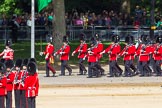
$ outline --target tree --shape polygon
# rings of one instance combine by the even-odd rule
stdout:
[[[11,15],[15,13],[18,14],[16,13],[21,13],[21,10],[17,8],[16,4],[18,3],[14,0],[4,0],[2,1],[1,2],[0,9],[0,13],[5,13],[7,15]]]
[[[53,10],[54,14],[53,27],[53,31],[54,41],[55,49],[57,50],[61,47],[62,43],[62,39],[65,34],[66,36],[66,30],[65,19],[64,15],[65,17],[65,11],[64,0],[54,0],[53,2],[54,12]]]

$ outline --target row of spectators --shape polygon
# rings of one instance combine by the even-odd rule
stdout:
[[[139,6],[136,6],[136,8],[133,13],[130,13],[133,15],[127,14],[129,13],[120,12],[118,13],[112,10],[110,11],[104,10],[99,14],[97,14],[93,12],[88,11],[84,13],[80,13],[76,10],[71,11],[73,12],[67,13],[66,12],[66,17],[65,15],[67,25],[83,25],[88,26],[86,25],[108,26],[108,27],[113,26],[122,26],[129,25],[138,26],[142,25],[149,26],[150,24],[150,13],[145,10],[147,9],[143,8],[142,10]],[[161,16],[160,12],[157,12],[156,15],[155,19],[155,23],[156,23],[160,20]]]
[[[9,25],[10,25],[11,20],[12,21],[13,17],[16,17],[15,21],[21,26],[31,26],[31,14],[27,13],[26,13],[22,15],[17,16],[19,15],[14,14],[12,17],[12,18],[7,18],[6,15],[3,14],[1,19],[0,20],[0,26]],[[40,14],[35,14],[35,25],[37,26],[41,26],[52,25],[53,15],[52,11],[51,13],[44,12],[46,13]]]
[[[104,10],[99,14],[97,14],[93,12],[88,11],[83,13],[84,12],[79,12],[75,9],[70,12],[66,12],[65,15],[65,19],[66,25],[85,26],[91,25],[98,26],[109,26],[107,27],[116,26],[132,25],[136,26],[144,25],[149,26],[150,24],[150,19],[149,14],[144,8],[142,9],[139,8],[139,6],[137,6],[132,17],[130,14],[126,13],[119,13],[115,12],[112,10],[110,11]],[[39,13],[35,15],[35,23],[37,26],[52,25],[53,15],[52,11],[51,13],[49,13],[46,12],[41,14]],[[15,15],[16,16],[16,20],[20,26],[31,26],[31,15],[27,13],[24,14],[19,16]],[[5,17],[7,16],[3,15],[1,20],[0,21],[0,25],[8,25],[10,21],[11,20]],[[161,16],[160,12],[157,12],[155,19],[156,22],[155,23],[159,21]]]

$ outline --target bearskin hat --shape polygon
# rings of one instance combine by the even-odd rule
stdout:
[[[81,39],[79,40],[85,41],[85,34],[81,33],[79,38]]]
[[[14,67],[14,61],[12,60],[7,60],[5,63],[6,68],[10,68],[10,69]]]
[[[100,41],[100,35],[97,33],[95,33],[95,37],[97,41]]]
[[[30,72],[28,73],[32,75],[36,73],[37,67],[35,63],[33,62],[29,62],[27,66],[27,71]]]
[[[53,38],[52,35],[48,34],[47,37],[47,41],[48,43],[52,43],[53,42]]]
[[[148,35],[142,35],[141,38],[143,43],[146,43],[148,40]]]
[[[15,63],[16,68],[17,67],[21,67],[23,62],[23,60],[21,59],[17,59]]]
[[[30,58],[29,62],[33,62],[36,63],[36,59],[34,58]]]
[[[129,35],[125,37],[125,42],[128,43],[133,43],[134,41],[134,37],[130,35]]]
[[[134,37],[132,36],[130,36],[130,40],[131,42],[129,43],[133,43],[134,41]]]
[[[0,62],[0,73],[4,74],[6,71],[6,67],[4,63]]]
[[[120,41],[120,37],[117,35],[113,35],[112,37],[112,41],[116,43],[118,43]]]
[[[11,44],[11,41],[7,40],[6,39],[5,46],[9,46],[10,48]]]
[[[95,45],[96,43],[96,41],[94,37],[92,37],[90,41],[90,45],[91,44]]]
[[[63,42],[69,43],[68,42],[68,38],[65,34],[65,36],[63,36]]]
[[[126,36],[125,38],[125,42],[128,43],[130,42],[130,36]]]
[[[29,59],[27,58],[23,60],[22,66],[27,66],[29,62]]]
[[[156,39],[156,43],[162,43],[162,36],[158,36]]]

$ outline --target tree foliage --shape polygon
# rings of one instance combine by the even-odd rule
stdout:
[[[9,16],[9,15],[16,14],[22,14],[24,12],[28,12],[26,11],[30,12],[31,8],[30,10],[31,2],[30,0],[1,0],[0,3],[0,12],[1,14],[5,14]]]
[[[121,4],[126,0],[65,0],[65,10],[69,12],[70,11],[73,9],[76,9],[81,12],[84,12],[88,10],[98,13],[105,9],[109,11],[112,10],[119,12],[121,11]],[[0,0],[0,12],[1,14],[4,13],[8,15],[10,15],[14,13],[18,14],[26,12],[30,13],[31,11],[31,0]],[[150,0],[130,0],[131,6],[131,12],[133,12],[137,4],[138,5],[141,7],[143,7],[149,12],[150,12],[151,6]],[[160,11],[162,11],[162,7],[161,9],[162,4],[161,0],[156,0],[155,11],[155,12]],[[35,9],[37,13],[37,0],[35,0],[35,3],[36,7]],[[47,9],[51,9],[52,7],[52,5],[50,5]]]

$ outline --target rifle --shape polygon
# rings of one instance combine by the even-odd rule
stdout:
[[[27,73],[27,68],[24,72],[23,76],[21,78],[20,83],[24,88],[24,84]]]
[[[159,49],[162,44],[162,43],[160,44],[156,47],[155,53],[156,55]]]
[[[128,50],[131,45],[132,44],[128,44],[127,46],[126,44],[125,50],[123,54],[123,55],[127,54],[125,53],[128,52]]]
[[[64,45],[62,49],[61,47],[61,52],[65,52],[64,51],[67,45]],[[61,53],[61,55],[62,55],[62,54]]]
[[[112,51],[116,44],[114,43],[111,47],[109,51],[108,52],[109,55]]]
[[[14,80],[14,84],[18,84],[19,83],[18,80],[18,75],[20,71],[20,69],[18,69],[15,76]]]
[[[84,43],[83,42],[80,46],[79,50],[82,50],[83,46]],[[82,51],[79,51],[79,56],[81,52]]]
[[[145,50],[146,49],[146,45],[143,44],[141,50],[142,55]]]
[[[15,66],[11,68],[9,72],[6,72],[6,78],[7,76],[7,79],[10,74],[15,68]]]
[[[2,80],[3,76],[0,76],[0,82]]]

